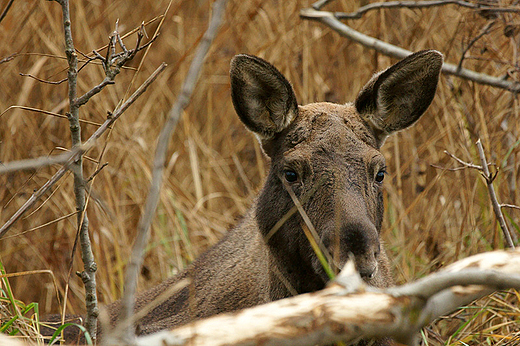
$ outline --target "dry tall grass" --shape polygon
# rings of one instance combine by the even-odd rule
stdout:
[[[253,136],[245,130],[235,114],[229,97],[228,60],[236,53],[256,54],[274,63],[292,82],[301,104],[316,101],[351,102],[372,73],[391,64],[393,60],[347,40],[319,24],[300,20],[299,10],[310,5],[310,1],[253,1],[229,0],[225,22],[207,58],[202,77],[192,101],[173,135],[165,181],[140,282],[141,291],[178,272],[209,246],[215,243],[247,208],[260,187],[267,165]],[[477,172],[469,170],[449,171],[433,168],[432,164],[448,167],[458,166],[442,152],[446,150],[467,161],[479,162],[474,140],[480,135],[490,160],[500,168],[495,184],[502,203],[520,204],[520,193],[517,188],[520,166],[518,100],[508,92],[443,75],[437,95],[426,115],[415,127],[388,140],[384,149],[390,175],[386,182],[384,236],[398,283],[413,280],[456,260],[480,252],[504,247],[502,236],[491,207],[485,185]],[[126,69],[115,81],[81,110],[80,118],[98,123],[164,60],[170,65],[143,97],[117,122],[110,136],[104,136],[85,163],[87,175],[92,174],[104,145],[107,149],[101,160],[110,164],[97,176],[88,210],[94,251],[98,265],[98,290],[101,304],[120,298],[124,271],[151,176],[151,160],[160,128],[185,76],[194,49],[207,25],[211,1],[174,0],[156,41],[145,58],[141,53],[131,67],[144,63],[132,85],[135,69]],[[67,108],[65,83],[50,86],[19,75],[22,71],[53,82],[66,77],[60,7],[55,2],[23,0],[15,2],[7,17],[0,23],[0,59],[17,52],[13,60],[0,64],[0,112],[16,104],[65,114]],[[62,297],[76,228],[71,176],[67,177],[0,241],[0,259],[8,273],[51,268]],[[448,6],[426,10],[401,10],[373,11],[351,25],[363,32],[411,50],[434,48],[444,53],[447,61],[457,63],[462,50],[488,21],[472,10]],[[429,345],[507,345],[520,344],[520,313],[517,292],[497,293],[437,322],[423,334]],[[85,53],[104,46],[117,18],[123,34],[154,18],[146,30],[152,36],[170,1],[80,1],[71,1],[75,47]],[[13,108],[0,116],[0,161],[5,162],[57,153],[71,145],[67,120]],[[518,79],[518,16],[502,13],[499,21],[471,49],[463,66],[497,76],[508,74]],[[52,167],[0,176],[0,223],[4,223],[58,168]],[[57,312],[59,308],[51,275],[36,274],[10,279],[14,296],[26,303],[39,302],[40,313]],[[67,304],[69,313],[84,313],[82,283],[73,275]],[[80,73],[79,89],[84,92],[102,80],[102,67],[91,64]],[[342,0],[329,5],[332,10],[352,11],[366,2]],[[518,232],[519,210],[506,210],[509,224]],[[84,140],[97,128],[87,124],[83,128]],[[82,270],[79,254],[74,255],[74,270]],[[136,37],[132,34],[124,41],[131,47]]]

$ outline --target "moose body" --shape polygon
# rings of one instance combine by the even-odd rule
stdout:
[[[360,92],[355,102],[346,104],[320,103],[299,106],[290,84],[278,70],[261,58],[240,54],[231,61],[231,89],[233,104],[242,122],[256,134],[266,155],[270,158],[270,171],[261,192],[246,215],[221,241],[203,254],[182,273],[139,295],[136,301],[136,310],[140,310],[182,279],[189,279],[190,283],[159,304],[136,323],[137,334],[147,334],[220,313],[232,311],[324,288],[329,278],[304,232],[313,228],[318,237],[316,241],[336,271],[341,269],[352,253],[358,271],[368,284],[378,287],[387,287],[393,283],[386,254],[381,245],[380,233],[383,215],[382,181],[385,175],[385,160],[379,150],[386,137],[415,123],[428,107],[434,97],[442,64],[442,54],[431,50],[415,53],[373,77]],[[113,323],[117,318],[121,304],[115,301],[108,309]],[[378,340],[377,344],[388,345],[389,340]],[[301,208],[295,212],[295,203],[301,203]]]

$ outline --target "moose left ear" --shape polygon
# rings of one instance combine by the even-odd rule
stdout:
[[[273,66],[263,59],[249,55],[242,54],[234,57],[231,62],[230,74],[231,80],[231,93],[233,104],[238,115],[247,128],[255,133],[263,140],[269,140],[289,126],[298,113],[298,105],[292,87],[285,77]]]
[[[389,68],[375,75],[360,92],[355,102],[355,106],[361,117],[374,129],[380,146],[389,134],[407,128],[417,121],[430,105],[435,94],[444,58],[440,52],[433,50],[426,50],[412,54]]]

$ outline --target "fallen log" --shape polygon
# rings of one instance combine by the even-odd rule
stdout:
[[[403,344],[415,346],[417,332],[436,318],[497,290],[520,287],[520,247],[513,250],[484,253],[461,260],[437,272],[412,283],[387,289],[379,289],[365,286],[350,260],[335,281],[324,290],[277,301],[237,312],[221,314],[210,318],[194,322],[176,329],[138,338],[137,345],[324,345],[339,341],[353,342],[361,338],[379,338],[388,336]]]

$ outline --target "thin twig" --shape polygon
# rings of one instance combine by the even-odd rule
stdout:
[[[0,60],[0,64],[13,60],[16,56],[21,55],[18,53],[13,53],[1,59]]]
[[[33,232],[40,229],[56,223],[66,219],[77,214],[79,212],[75,211],[66,215],[64,215],[58,218],[48,222],[40,225],[21,232],[12,235],[6,236],[2,239],[6,239],[18,237],[25,234]]]
[[[364,46],[375,50],[385,55],[392,57],[402,59],[413,53],[410,51],[364,34],[355,30],[338,20],[332,12],[320,11],[311,8],[301,9],[300,16],[304,19],[315,20],[324,24],[336,31],[342,36],[346,37]],[[515,93],[520,92],[520,83],[515,81],[511,81],[477,72],[463,68],[459,69],[456,64],[443,63],[442,72],[446,74],[453,75],[482,84],[488,85],[508,90]]]
[[[454,155],[449,152],[445,150],[444,153],[446,154],[461,164],[465,167],[475,169],[480,171],[484,171],[483,170],[482,166],[481,166],[466,162],[460,159]]]
[[[508,208],[519,209],[520,211],[520,206],[509,204],[500,204],[500,207],[503,208]]]
[[[116,83],[113,80],[113,78],[105,77],[105,79],[99,84],[93,88],[77,99],[76,100],[75,102],[77,106],[81,106],[88,102],[92,96],[93,96],[101,91],[105,86]]]
[[[490,30],[492,27],[496,22],[495,20],[490,20],[486,25],[481,31],[478,35],[471,40],[463,51],[461,55],[461,58],[457,66],[459,70],[462,68],[463,61],[465,60],[466,56],[466,54],[470,49],[479,39],[488,34]]]
[[[100,173],[101,170],[105,168],[108,164],[108,162],[106,162],[98,167],[92,175],[87,179],[86,183],[90,183],[95,177],[96,175]]]
[[[10,106],[1,113],[0,114],[0,118],[11,109],[19,109],[36,112],[65,119],[68,119],[68,117],[62,114],[52,112],[39,109],[31,107],[21,106]],[[80,123],[89,124],[87,125],[101,126],[101,124],[96,122],[93,122],[88,120],[84,120],[80,119]]]
[[[508,247],[514,248],[514,243],[504,217],[500,208],[494,188],[492,183],[494,179],[491,175],[488,167],[485,155],[482,144],[479,138],[476,143],[482,164],[484,177],[485,177],[490,197],[492,203],[493,209],[501,227]]]
[[[430,164],[431,167],[438,169],[455,172],[456,171],[464,170],[469,168],[471,167],[463,166],[459,167],[449,168],[434,164]]]
[[[228,0],[219,0],[213,3],[213,13],[208,27],[196,51],[176,102],[170,111],[166,122],[158,139],[150,188],[143,213],[139,221],[137,232],[137,236],[126,271],[124,294],[122,300],[122,306],[118,323],[125,324],[131,317],[134,311],[136,286],[139,272],[142,264],[144,252],[149,235],[149,229],[158,203],[163,177],[163,173],[167,149],[171,134],[180,118],[183,111],[187,106],[200,75],[204,60],[213,40],[216,36]],[[123,329],[126,331],[120,335],[113,335],[114,339],[133,344],[135,337],[134,331],[132,327]]]
[[[48,84],[57,85],[58,85],[68,80],[67,79],[67,78],[57,81],[50,81],[42,79],[38,77],[34,76],[30,74],[20,73],[21,76],[32,78],[40,82]]]

